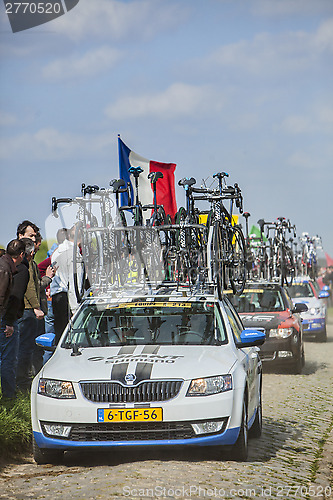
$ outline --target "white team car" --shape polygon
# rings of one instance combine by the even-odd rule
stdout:
[[[248,432],[257,438],[261,434],[262,416],[261,403],[262,367],[257,346],[264,342],[265,334],[254,330],[244,330],[238,315],[227,298],[219,300],[208,294],[192,295],[185,290],[167,290],[162,288],[155,293],[113,297],[92,297],[85,300],[64,333],[53,355],[33,381],[31,397],[34,457],[37,463],[57,462],[65,452],[82,448],[109,448],[123,446],[227,446],[234,460],[247,460]],[[38,344],[47,347],[48,335],[39,337]]]

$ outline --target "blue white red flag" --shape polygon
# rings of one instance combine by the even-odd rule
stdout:
[[[159,171],[163,173],[163,178],[158,179],[156,184],[157,204],[163,206],[166,214],[169,214],[173,220],[177,210],[175,191],[175,179],[174,175],[176,163],[163,163],[149,160],[135,153],[128,148],[118,135],[119,163],[119,174],[122,179],[131,184],[131,197],[133,202],[133,196],[135,183],[133,177],[129,172],[129,168],[132,166],[136,167],[140,166],[143,170],[139,178],[139,199],[143,205],[153,204],[153,192],[151,183],[148,177],[148,173]],[[122,193],[121,204],[128,205],[128,200],[127,193]]]

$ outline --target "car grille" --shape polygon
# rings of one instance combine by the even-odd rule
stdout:
[[[111,382],[81,382],[80,384],[84,397],[90,401],[100,403],[132,403],[155,402],[166,401],[175,397],[179,393],[183,380],[163,380],[161,381],[146,381],[141,383],[136,386],[126,387],[119,383]]]
[[[68,440],[73,441],[80,441],[84,442],[91,441],[130,441],[153,440],[190,439],[196,436],[190,423],[184,422],[145,422],[143,423],[131,423],[111,424],[107,423],[103,424],[85,424],[71,424],[71,431]],[[46,431],[42,422],[43,433],[47,435]],[[52,436],[54,439],[58,436]]]

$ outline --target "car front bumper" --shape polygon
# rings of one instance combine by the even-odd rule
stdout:
[[[319,332],[324,330],[326,326],[326,322],[325,318],[315,318],[313,319],[303,319],[302,326],[303,324],[303,334],[305,335],[309,335],[316,334]]]
[[[300,342],[299,338],[297,334],[293,334],[286,338],[267,338],[266,342],[261,346],[259,354],[262,361],[266,363],[271,362],[277,364],[293,363],[299,357],[300,351]]]

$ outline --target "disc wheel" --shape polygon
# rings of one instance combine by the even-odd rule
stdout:
[[[84,259],[82,254],[83,236],[83,227],[82,223],[77,223],[75,230],[74,240],[73,255],[73,274],[74,288],[78,304],[80,303],[83,297],[85,291],[86,275]]]
[[[228,238],[228,243],[230,251],[230,257],[227,264],[228,268],[230,284],[234,293],[240,296],[245,287],[246,279],[246,251],[245,240],[241,229],[235,226],[229,231]]]
[[[225,245],[223,231],[220,221],[216,221],[213,228],[212,251],[212,260],[210,264],[212,269],[213,281],[217,289],[218,296],[220,300],[222,299],[223,291],[226,287],[226,277],[224,255]]]

